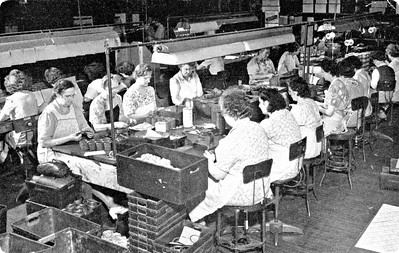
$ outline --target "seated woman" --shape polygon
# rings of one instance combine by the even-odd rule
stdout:
[[[293,42],[293,43],[288,44],[287,51],[283,53],[281,57],[280,58],[278,65],[278,71],[279,75],[290,74],[299,69],[299,62],[298,55],[300,52],[300,46],[297,42]]]
[[[144,121],[146,117],[152,114],[156,109],[156,100],[154,88],[148,85],[151,79],[152,75],[152,71],[151,67],[147,64],[138,64],[133,73],[136,82],[128,89],[123,98],[123,108],[124,112],[127,117],[136,121]]]
[[[228,135],[220,141],[218,146],[215,150],[215,154],[205,151],[204,156],[208,158],[208,168],[209,172],[216,181],[208,177],[208,188],[205,199],[196,206],[189,214],[190,219],[195,222],[214,212],[218,209],[226,205],[253,205],[253,184],[243,184],[243,169],[248,165],[254,164],[268,159],[268,140],[265,132],[259,124],[250,120],[252,110],[249,103],[246,99],[243,91],[236,88],[231,88],[224,91],[219,102],[223,116],[226,121],[232,128]],[[255,198],[255,203],[259,202],[263,197],[263,190],[262,179],[258,179],[256,183]],[[271,194],[269,178],[264,179],[266,194]]]
[[[287,179],[294,177],[299,173],[298,166],[298,160],[289,161],[289,148],[291,144],[300,140],[301,140],[301,134],[299,126],[291,112],[286,109],[286,103],[284,97],[275,89],[267,88],[269,89],[261,89],[259,96],[259,107],[262,113],[269,116],[259,124],[265,129],[269,144],[269,156],[273,159],[273,163],[270,178],[271,182]]]
[[[180,71],[173,76],[170,80],[170,91],[173,104],[178,105],[182,105],[186,100],[190,100],[197,97],[201,97],[203,95],[203,91],[201,82],[196,72],[195,71],[196,67],[196,63],[187,63],[179,65]]]
[[[318,106],[314,100],[310,98],[311,93],[308,85],[306,81],[302,78],[298,77],[298,78],[293,79],[288,82],[288,89],[289,93],[293,100],[297,102],[297,104],[292,104],[292,107],[290,111],[294,117],[300,128],[302,138],[307,137],[305,157],[306,159],[315,157],[319,155],[321,150],[321,143],[317,143],[316,138],[316,128],[321,125],[321,119]]]
[[[10,95],[6,97],[5,103],[0,113],[0,121],[10,120],[14,120],[36,115],[39,113],[36,97],[32,92],[26,89],[31,86],[32,79],[23,72],[16,69],[14,69],[5,77],[4,84],[6,90]],[[8,144],[2,146],[0,157],[0,161],[3,162],[7,155],[8,151],[8,145],[15,149],[17,147],[23,145],[32,143],[33,133],[31,132],[24,132],[16,133],[12,131],[5,136]]]
[[[265,82],[267,82],[277,73],[275,69],[274,65],[271,59],[269,59],[270,52],[270,48],[264,48],[259,51],[258,55],[254,57],[248,62],[247,66],[247,70],[249,77],[249,85],[265,84]]]
[[[334,61],[326,59],[322,61],[320,65],[322,69],[322,75],[324,79],[330,82],[330,85],[327,91],[325,91],[325,96],[324,103],[318,103],[319,107],[319,111],[322,115],[323,126],[325,137],[333,133],[341,133],[346,131],[346,111],[350,106],[351,101],[349,91],[344,82],[338,78],[338,70],[337,65]]]
[[[111,128],[110,105],[109,95],[108,78],[103,83],[103,87],[104,91],[93,100],[90,106],[89,120],[93,127],[95,131],[103,131]],[[112,92],[113,116],[114,126],[117,128],[123,128],[128,126],[129,120],[124,114],[122,103],[122,97],[117,94],[119,86],[119,84],[114,78],[111,81]]]
[[[134,80],[132,76],[135,66],[134,64],[128,61],[123,61],[119,63],[118,63],[115,68],[116,73],[120,78],[121,80],[126,86],[128,89],[134,82]],[[124,94],[120,94],[123,98],[123,96],[126,91],[127,90],[123,90],[120,92]]]
[[[94,130],[89,126],[84,118],[82,111],[78,110],[74,104],[74,100],[76,93],[74,84],[70,81],[61,79],[54,84],[54,91],[55,95],[53,100],[44,110],[40,116],[38,122],[38,146],[37,151],[38,159],[40,163],[51,161],[54,157],[54,153],[51,148],[54,146],[61,145],[70,141],[78,141],[82,139],[82,132],[87,133],[88,137],[94,137]]]

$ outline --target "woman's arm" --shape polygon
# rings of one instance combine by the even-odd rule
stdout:
[[[48,148],[56,146],[61,145],[70,141],[79,141],[82,137],[83,136],[79,133],[75,133],[68,136],[66,136],[58,138],[53,138],[54,133],[57,126],[57,120],[54,114],[50,112],[48,112],[44,111],[40,116],[38,122],[38,142],[41,143],[44,148]]]
[[[380,78],[379,71],[376,69],[374,69],[372,73],[371,82],[371,87],[374,89],[376,89],[378,85],[378,82]]]
[[[335,110],[335,106],[329,105],[326,106],[328,107],[324,107],[319,105],[319,112],[323,114],[324,115],[331,117],[334,114]]]
[[[171,97],[173,104],[177,105],[181,105],[185,99],[180,97],[180,85],[175,78],[171,78],[170,81],[170,91]]]
[[[195,76],[196,86],[197,94],[196,93],[197,97],[201,97],[203,94],[203,90],[201,82],[198,75],[196,73]]]
[[[6,99],[6,101],[2,109],[1,108],[0,117],[0,121],[4,121],[8,119],[11,112],[15,110],[15,104],[11,101],[13,100]]]
[[[212,153],[208,151],[205,151],[204,155],[207,159],[208,157],[208,170],[211,175],[218,181],[224,179],[228,173],[219,169],[215,164],[216,160],[215,154]]]

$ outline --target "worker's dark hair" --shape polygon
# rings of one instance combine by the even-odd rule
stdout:
[[[311,95],[310,89],[308,84],[304,78],[298,77],[293,79],[292,79],[287,82],[288,86],[294,91],[296,91],[298,96],[304,98],[309,98]]]
[[[286,108],[286,103],[284,97],[280,94],[278,90],[273,88],[264,88],[260,90],[259,97],[262,101],[268,101],[269,103],[267,110],[268,112],[272,113],[276,111],[281,110]]]
[[[370,54],[370,59],[371,61],[375,60],[384,61],[386,60],[386,56],[384,52],[382,51],[375,51],[371,53]]]
[[[333,76],[338,76],[338,68],[337,64],[334,60],[330,59],[324,59],[320,64],[320,66],[324,72],[330,73]]]
[[[388,45],[386,49],[386,53],[390,55],[392,57],[399,57],[399,45],[397,44],[392,43]]]
[[[360,59],[357,57],[353,55],[351,56],[350,56],[344,59],[350,62],[354,67],[356,69],[361,69],[363,65]]]
[[[344,76],[342,77],[350,78],[354,76],[355,74],[355,70],[354,66],[351,62],[346,59],[348,58],[344,59],[338,63],[338,72],[339,76]]]
[[[55,67],[51,67],[50,69],[46,69],[44,75],[44,76],[46,80],[50,85],[54,85],[56,81],[58,81],[60,79],[65,77],[65,76],[61,70]]]

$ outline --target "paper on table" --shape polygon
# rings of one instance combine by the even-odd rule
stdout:
[[[399,159],[397,159],[396,168],[399,168]]]
[[[185,226],[184,227],[178,242],[184,245],[192,245],[196,242],[197,242],[200,236],[201,232],[195,229]]]
[[[355,247],[373,251],[377,252],[392,253],[399,253],[399,207],[385,204],[383,204],[380,209],[371,222],[355,246]]]
[[[97,151],[92,151],[86,152],[85,151],[84,156],[91,156],[100,155],[104,155],[106,154],[104,150],[101,150]]]

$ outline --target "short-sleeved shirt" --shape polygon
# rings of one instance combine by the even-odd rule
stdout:
[[[100,94],[105,90],[102,86],[102,78],[94,80],[88,85],[85,95],[83,96],[92,100]],[[121,86],[126,88],[127,87],[124,83],[120,83]]]
[[[36,98],[33,92],[24,90],[23,91],[19,91],[7,97],[4,105],[0,113],[6,115],[12,120],[20,119],[29,116],[38,115],[38,106]]]
[[[298,67],[299,65],[299,60],[297,56],[298,55],[295,55],[291,54],[287,51],[283,53],[283,54],[280,58],[278,65],[278,72],[281,76],[281,74],[285,74],[292,71]]]
[[[253,79],[253,75],[262,75],[269,74],[272,76],[276,71],[273,63],[272,60],[268,59],[262,59],[258,56],[255,56],[248,62],[247,67],[247,71],[250,79],[248,83],[252,84],[259,80],[258,80],[254,78]],[[262,80],[260,80],[260,81],[264,81]]]
[[[97,96],[92,102],[90,106],[90,109],[89,120],[93,125],[96,124],[108,124],[105,111],[110,110],[108,101],[108,97],[106,98],[101,95],[102,96]],[[114,108],[118,106],[119,106],[119,120],[124,114],[122,102],[122,99],[120,95],[116,94],[113,100],[113,106]]]
[[[283,180],[294,177],[299,173],[298,160],[289,161],[289,149],[291,144],[300,140],[301,138],[301,134],[299,126],[291,112],[285,109],[273,112],[268,119],[264,119],[260,124],[266,131],[269,142],[269,156],[273,159],[273,163],[270,178],[271,182],[278,180]]]
[[[133,84],[125,93],[123,99],[123,108],[125,116],[130,117],[134,115],[144,115],[150,112],[155,110],[156,106],[156,100],[154,88],[149,86],[145,87],[140,87],[140,89],[144,89],[144,91],[139,91],[137,85]]]
[[[350,98],[350,100],[352,100],[359,97],[364,96],[365,91],[363,86],[360,82],[353,78],[340,78],[345,84],[349,92]]]
[[[335,78],[331,83],[327,92],[325,100],[326,103],[331,105],[335,107],[338,111],[343,111],[349,107],[350,103],[350,95],[348,90],[345,84],[341,79]]]
[[[196,73],[193,73],[192,77],[188,79],[185,79],[182,75],[180,71],[178,73],[173,76],[170,80],[170,91],[173,104],[177,105],[181,105],[186,98],[192,99],[203,95],[203,92],[202,85],[198,76]]]

